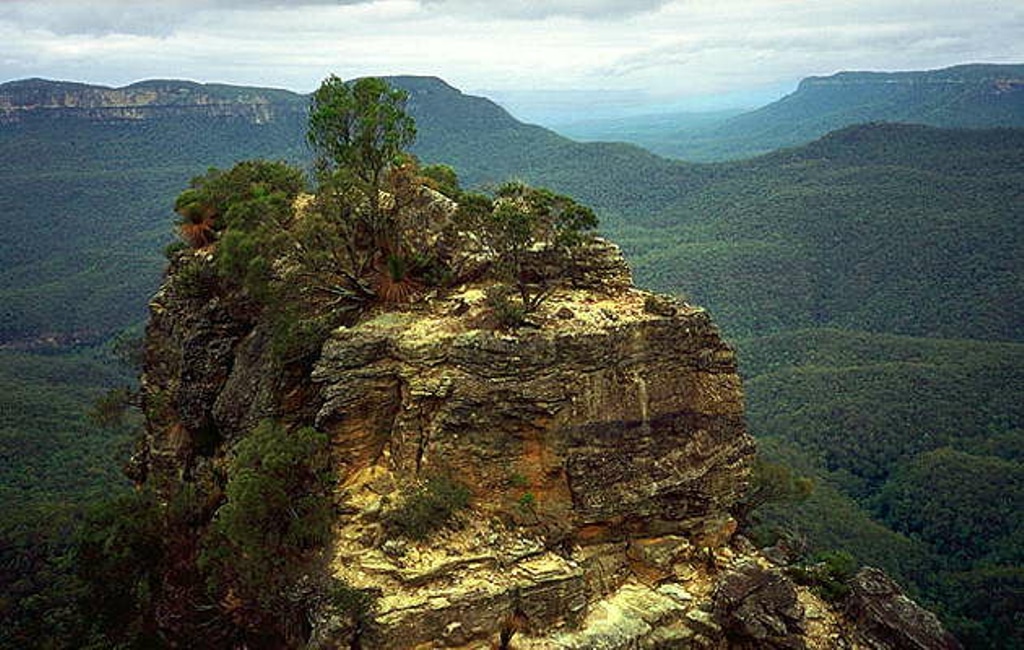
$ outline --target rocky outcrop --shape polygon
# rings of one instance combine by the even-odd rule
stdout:
[[[846,601],[846,613],[856,625],[858,640],[868,648],[905,648],[919,650],[958,650],[963,646],[945,630],[935,615],[922,608],[909,598],[897,584],[883,572],[874,568],[866,567],[858,572],[850,582],[851,593]]]
[[[703,309],[636,289],[617,246],[598,240],[580,255],[571,279],[551,293],[526,326],[511,332],[494,328],[486,280],[428,295],[410,306],[379,308],[334,331],[311,363],[284,363],[271,354],[265,325],[244,298],[220,287],[208,252],[183,253],[151,306],[144,385],[148,432],[136,461],[136,475],[169,501],[187,485],[210,518],[221,502],[231,446],[265,417],[329,433],[337,476],[337,516],[326,571],[356,589],[378,595],[369,617],[356,627],[314,607],[310,647],[584,649],[773,647],[777,648],[916,647],[917,636],[897,633],[902,624],[920,623],[902,607],[892,611],[895,629],[878,630],[889,614],[872,604],[849,605],[861,633],[837,609],[791,581],[737,535],[730,510],[744,492],[754,446],[744,426],[742,391],[734,354]],[[470,506],[424,542],[393,535],[387,519],[425,480],[440,476],[469,488]],[[163,619],[172,624],[177,611],[171,602]],[[534,264],[553,264],[541,254]]]
[[[750,563],[725,576],[719,583],[714,594],[714,609],[718,622],[725,629],[734,647],[794,649],[801,650],[807,646],[803,638],[805,611],[799,601],[796,586],[779,570],[767,570],[754,563]]]
[[[752,444],[744,429],[740,388],[733,355],[702,310],[689,308],[670,318],[646,313],[643,293],[633,290],[597,299],[586,293],[553,297],[537,316],[544,324],[513,333],[466,327],[486,315],[482,291],[471,289],[435,304],[428,312],[387,313],[337,332],[327,343],[313,376],[323,387],[324,403],[315,424],[338,441],[359,441],[338,456],[350,473],[377,464],[402,477],[437,472],[460,476],[485,505],[509,488],[510,476],[521,475],[537,497],[538,507],[595,539],[619,538],[640,532],[689,530],[725,513],[742,492]],[[449,315],[461,304],[470,308],[458,317]]]
[[[649,294],[631,288],[617,249],[601,243],[589,260],[591,288],[558,290],[533,317],[534,326],[511,332],[482,328],[488,308],[481,287],[470,287],[407,312],[387,312],[336,332],[327,343],[313,374],[325,397],[315,423],[335,440],[351,513],[340,525],[335,568],[350,585],[382,590],[376,618],[376,647],[456,647],[497,638],[505,620],[519,612],[527,622],[516,647],[593,647],[608,625],[587,632],[597,602],[624,621],[629,613],[661,602],[658,612],[614,632],[628,646],[687,613],[676,592],[628,580],[638,571],[667,578],[707,539],[731,527],[728,509],[743,492],[753,445],[744,428],[741,391],[733,354],[703,310],[679,303],[673,315],[656,315],[645,308]],[[411,480],[430,475],[454,476],[472,489],[472,510],[461,530],[446,531],[428,547],[385,542],[381,515]]]

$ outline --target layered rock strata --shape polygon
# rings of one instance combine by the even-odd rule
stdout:
[[[188,253],[192,276],[187,284],[175,269],[151,305],[144,383],[148,430],[133,471],[168,500],[188,485],[213,514],[220,503],[230,448],[264,417],[329,433],[338,480],[337,513],[328,572],[356,588],[379,593],[369,620],[357,628],[315,610],[311,648],[762,648],[953,647],[912,644],[927,636],[894,634],[874,613],[888,611],[869,598],[850,617],[793,582],[742,539],[729,512],[746,487],[754,446],[744,427],[742,391],[734,354],[703,309],[634,288],[618,248],[598,240],[581,257],[574,281],[555,290],[525,326],[512,332],[495,327],[485,281],[426,296],[412,305],[369,313],[329,336],[312,367],[274,360],[263,324],[245,302],[197,281],[211,262],[206,253]],[[387,527],[389,513],[428,478],[445,477],[469,488],[471,504],[449,525],[422,542],[394,536]],[[174,620],[172,602],[164,619]]]
[[[256,124],[264,124],[284,116],[305,114],[306,101],[303,96],[276,89],[237,87],[181,81],[145,81],[121,88],[111,88],[74,83],[29,79],[0,85],[0,123],[18,122],[28,117],[56,117],[97,121],[137,121],[172,116],[194,116],[241,119]]]

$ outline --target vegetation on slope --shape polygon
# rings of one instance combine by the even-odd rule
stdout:
[[[1012,612],[1022,611],[1022,546],[1020,512],[1024,512],[1024,412],[1021,407],[1024,390],[1024,346],[1018,343],[929,339],[815,328],[740,340],[741,368],[745,371],[750,425],[767,457],[793,466],[816,479],[816,489],[807,501],[762,512],[762,533],[781,530],[798,536],[809,549],[836,548],[902,578],[921,599],[937,610],[970,648],[1011,648],[1021,644],[1020,627]],[[992,593],[985,605],[955,588],[969,584]]]
[[[231,164],[242,157],[300,158],[305,152],[293,142],[298,125],[284,121],[255,125],[240,119],[170,118],[124,123],[103,123],[39,118],[0,128],[0,214],[4,215],[5,242],[0,251],[0,343],[34,344],[47,335],[64,344],[77,341],[102,341],[116,331],[143,320],[145,303],[156,287],[162,263],[160,247],[169,241],[168,226],[173,198],[183,182],[200,166]]]
[[[134,382],[133,373],[114,358],[109,349],[83,347],[71,353],[49,354],[0,350],[0,567],[0,648],[38,647],[40,640],[54,640],[58,647],[88,647],[88,634],[77,604],[84,593],[76,574],[73,538],[88,504],[127,493],[130,487],[121,473],[121,464],[129,452],[134,432],[130,421],[107,429],[86,416],[103,390]]]
[[[1016,316],[1024,306],[1019,280],[1024,270],[1024,226],[1018,207],[1024,182],[1024,131],[946,131],[923,127],[868,125],[845,129],[804,148],[780,152],[748,162],[702,168],[704,183],[681,196],[671,208],[636,219],[620,235],[640,279],[662,290],[684,292],[716,314],[723,327],[735,336],[759,335],[786,329],[823,326],[940,337],[1022,340],[1024,323]]]

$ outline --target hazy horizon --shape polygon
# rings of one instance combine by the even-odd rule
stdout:
[[[809,3],[786,0],[723,0],[713,3],[684,0],[508,2],[497,6],[478,0],[305,0],[285,6],[275,0],[173,0],[155,5],[119,0],[104,0],[86,4],[64,0],[13,0],[0,3],[0,79],[39,77],[115,86],[153,78],[180,78],[239,85],[269,86],[310,93],[329,72],[344,77],[409,74],[439,76],[466,93],[490,96],[527,121],[580,111],[595,117],[678,110],[707,110],[759,106],[792,91],[801,78],[847,70],[895,71],[941,68],[968,62],[1004,63],[1024,60],[1024,6],[1015,0],[993,0],[981,6],[959,0],[908,0],[895,6],[887,0],[837,0]]]

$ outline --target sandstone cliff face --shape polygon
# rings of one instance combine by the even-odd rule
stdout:
[[[306,110],[305,97],[282,90],[222,86],[179,81],[147,81],[116,89],[82,84],[33,80],[24,80],[0,85],[0,122],[16,122],[28,116],[53,116],[101,121],[140,120],[180,115],[239,118],[259,125],[289,114],[304,114]]]
[[[238,300],[172,275],[151,304],[145,389],[147,436],[136,459],[135,474],[169,499],[187,484],[208,504],[208,517],[220,505],[230,446],[264,417],[313,426],[330,434],[338,481],[336,521],[328,571],[354,587],[379,593],[371,621],[357,629],[314,609],[311,648],[840,648],[955,647],[955,642],[931,632],[902,636],[878,622],[889,610],[861,602],[846,615],[794,583],[739,536],[729,510],[743,494],[754,446],[744,427],[742,392],[734,354],[703,309],[635,289],[617,247],[598,241],[588,251],[579,283],[557,290],[532,318],[532,326],[509,332],[490,327],[483,284],[429,296],[412,307],[376,311],[332,333],[312,366],[275,362],[260,321]],[[389,536],[386,515],[425,478],[449,476],[468,486],[472,500],[453,525],[420,542]],[[900,609],[908,622],[921,610]],[[162,619],[173,625],[173,602]]]
[[[329,340],[313,375],[325,398],[315,423],[337,441],[338,458],[354,512],[340,523],[335,566],[350,584],[382,590],[377,629],[368,641],[383,647],[473,644],[497,638],[504,619],[521,610],[531,634],[541,639],[566,632],[563,647],[592,647],[586,636],[573,640],[571,629],[581,627],[592,604],[625,584],[628,546],[645,542],[663,546],[666,557],[680,554],[695,539],[729,529],[728,508],[742,493],[753,447],[742,420],[742,398],[732,350],[724,344],[704,311],[680,304],[665,315],[648,313],[644,294],[620,281],[607,291],[564,291],[551,298],[536,317],[539,326],[510,333],[472,327],[485,318],[484,294],[476,287],[435,302],[419,312],[384,314],[339,331]],[[410,478],[434,474],[452,475],[471,486],[473,507],[466,526],[423,548],[384,543],[380,514]],[[670,597],[661,606],[673,609]]]

